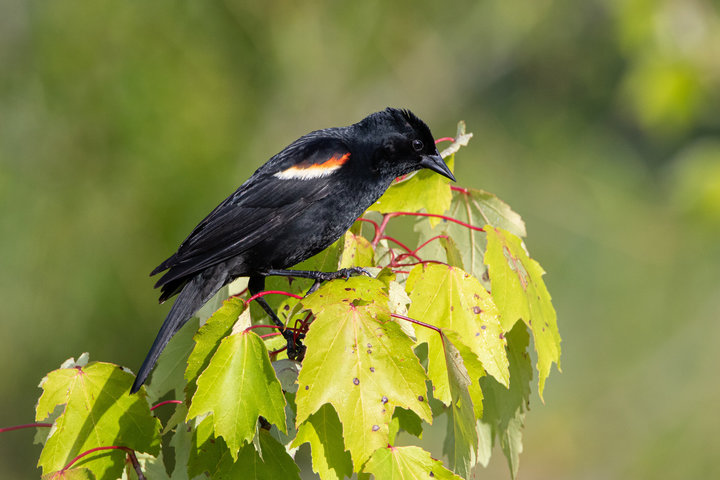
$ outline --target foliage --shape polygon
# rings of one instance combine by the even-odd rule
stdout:
[[[521,432],[529,401],[532,372],[528,350],[531,333],[536,350],[540,395],[552,364],[560,361],[560,342],[555,315],[539,264],[530,258],[520,237],[526,235],[522,219],[492,193],[452,186],[440,176],[421,173],[397,183],[341,240],[307,264],[330,268],[364,266],[373,274],[327,282],[308,295],[308,283],[274,280],[274,287],[306,295],[301,299],[279,296],[272,303],[291,330],[303,336],[307,350],[302,363],[288,360],[278,331],[250,308],[247,291],[230,298],[195,332],[198,323],[191,322],[175,337],[161,357],[149,385],[134,396],[127,393],[134,377],[120,367],[102,362],[72,361],[46,375],[36,413],[37,420],[52,422],[39,462],[47,478],[83,478],[112,479],[120,477],[199,478],[300,478],[293,456],[298,446],[310,443],[313,470],[323,479],[340,479],[356,473],[365,478],[468,478],[477,464],[487,464],[494,441],[499,443],[515,478],[522,445]],[[391,219],[405,215],[417,216],[418,246],[411,249],[384,231]],[[425,432],[438,430],[436,423],[446,424],[444,451],[428,452],[417,446],[400,446]],[[176,410],[163,426],[155,415],[152,402],[171,397]],[[457,141],[446,152],[451,166],[456,152],[470,137],[460,124]],[[171,473],[164,466],[160,445],[174,450],[175,468]]]

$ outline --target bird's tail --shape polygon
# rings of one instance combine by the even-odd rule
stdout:
[[[139,371],[131,389],[131,393],[137,392],[146,380],[163,350],[171,339],[204,303],[208,301],[222,286],[224,282],[210,281],[202,275],[198,275],[185,285],[175,301],[156,337],[154,342]]]

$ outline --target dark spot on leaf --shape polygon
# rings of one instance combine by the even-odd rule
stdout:
[[[377,425],[373,425],[372,427],[372,431],[378,431],[380,427]]]
[[[358,378],[357,377],[353,379],[354,386],[355,385],[359,385],[360,382]]]
[[[418,396],[418,400],[421,402],[425,401],[424,400],[424,397],[422,396]]]
[[[374,367],[370,367],[369,369],[371,373],[374,373],[375,372],[375,368]]]
[[[306,385],[305,388],[305,390],[309,390],[309,385]]]
[[[345,290],[348,291],[354,291],[355,289],[350,287],[346,287]]]
[[[452,304],[450,307],[450,311],[454,311],[454,307]]]
[[[488,270],[485,270],[482,275],[482,280],[486,282],[489,281],[489,274]]]
[[[388,398],[385,396],[383,396],[381,400],[383,404],[386,404],[388,402]]]
[[[487,328],[486,325],[481,325],[481,329],[485,330]]]
[[[290,309],[290,306],[286,304],[284,307],[284,310],[287,311]]]
[[[480,336],[480,332],[476,332],[475,336],[478,337],[476,336]]]
[[[367,352],[368,354],[372,354],[372,350],[368,349]]]
[[[475,299],[479,299],[480,298],[479,294],[475,293],[474,296]]]
[[[372,346],[369,342],[367,345],[368,348],[372,348]]]
[[[431,471],[430,470],[429,475],[430,477],[434,477],[434,473]]]
[[[499,336],[500,339],[504,339],[504,334],[502,333],[500,333]]]
[[[474,306],[473,308],[473,312],[478,315],[482,313],[482,309],[478,306]]]

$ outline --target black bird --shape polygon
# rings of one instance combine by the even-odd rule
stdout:
[[[249,276],[249,291],[254,294],[263,290],[266,276],[279,275],[313,279],[317,282],[362,273],[362,269],[347,269],[337,272],[312,272],[287,269],[325,249],[347,231],[357,218],[383,194],[395,178],[423,168],[428,168],[455,181],[454,177],[438,153],[430,130],[425,123],[408,110],[388,108],[350,126],[314,131],[296,140],[262,166],[244,183],[198,224],[173,255],[152,271],[151,276],[167,270],[154,287],[161,287],[160,303],[179,294],[140,369],[131,391],[136,392],[144,382],[170,338],[223,286],[240,276]],[[290,358],[299,354],[290,333],[286,330]],[[283,326],[263,298],[259,303],[277,324]]]

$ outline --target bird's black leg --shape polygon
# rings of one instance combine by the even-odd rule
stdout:
[[[265,275],[293,277],[300,278],[305,278],[315,280],[315,283],[308,293],[310,293],[316,289],[319,282],[342,278],[347,279],[351,276],[356,275],[363,275],[372,276],[371,273],[362,267],[353,267],[349,268],[346,268],[333,272],[307,271],[303,270],[289,270],[271,269],[266,271]]]
[[[294,332],[285,328],[285,324],[281,321],[263,297],[258,297],[256,300],[263,309],[270,317],[274,324],[278,326],[283,336],[287,342],[287,351],[289,359],[301,361],[304,354],[305,348],[300,342],[302,335],[296,337]],[[248,287],[249,293],[253,296],[263,291],[265,287],[265,276],[257,275],[249,277]]]

